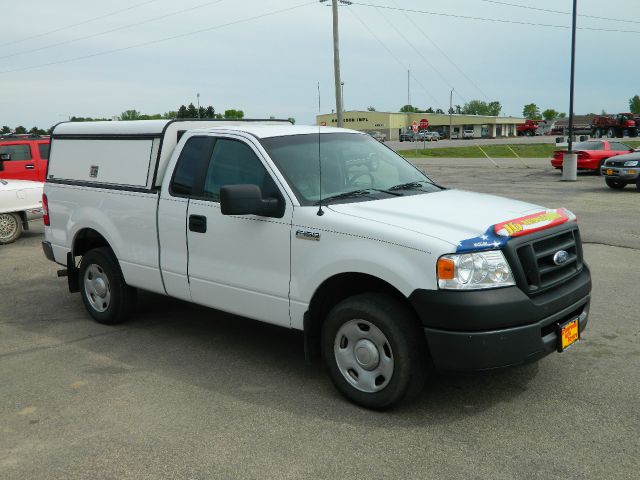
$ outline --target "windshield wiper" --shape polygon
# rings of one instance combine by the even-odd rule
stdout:
[[[332,200],[347,198],[362,196],[366,195],[370,195],[374,192],[381,192],[396,196],[401,196],[402,194],[386,190],[371,188],[361,189],[348,192],[344,192],[339,194],[332,195],[324,198],[320,201],[313,203],[318,206],[321,202],[324,204]]]
[[[392,191],[397,190],[406,190],[422,188],[423,186],[421,182],[427,183],[429,182],[424,181],[420,180],[422,181],[414,181],[397,185],[390,187],[388,190]]]

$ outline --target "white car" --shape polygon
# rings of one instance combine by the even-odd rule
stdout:
[[[241,122],[234,125],[211,121],[65,122],[55,127],[44,198],[45,216],[44,255],[63,266],[70,290],[79,292],[88,313],[99,323],[113,324],[125,321],[132,311],[137,288],[303,332],[307,357],[321,356],[337,389],[353,402],[375,410],[387,408],[419,392],[428,373],[427,362],[443,370],[487,370],[530,362],[577,342],[588,321],[591,281],[584,259],[575,215],[564,209],[549,209],[521,201],[441,187],[396,153],[364,133],[339,128]]]
[[[464,130],[462,136],[463,139],[473,139],[474,137],[474,130]]]
[[[24,230],[28,230],[29,226],[28,222],[35,219],[42,218],[43,214],[42,203],[43,183],[23,180],[4,180],[0,179],[0,245],[10,243],[18,239]]]

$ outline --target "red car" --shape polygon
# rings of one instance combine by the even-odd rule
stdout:
[[[4,137],[0,136],[0,179],[9,179],[26,180],[44,182],[45,179],[50,146],[50,141],[49,137],[29,136],[22,137],[18,136],[8,136]]]
[[[578,170],[592,170],[600,175],[600,168],[606,159],[618,155],[630,153],[635,151],[633,148],[620,142],[603,140],[588,140],[590,141],[581,142],[573,145],[574,152],[578,154],[577,165]],[[566,150],[555,150],[552,157],[551,164],[554,168],[562,170],[563,162],[563,156]]]

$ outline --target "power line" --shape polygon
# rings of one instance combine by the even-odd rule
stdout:
[[[483,2],[488,3],[504,6],[508,6],[512,7],[538,11],[546,13],[551,13],[567,15],[571,15],[571,12],[527,6],[527,5],[516,4],[494,0],[478,0]],[[602,20],[621,22],[627,23],[640,24],[640,21],[617,18],[597,16],[584,14],[578,14],[579,17]]]
[[[414,13],[438,16],[491,22],[498,23],[546,27],[553,28],[570,29],[571,27],[567,25],[562,25],[538,23],[513,20],[471,16],[465,15],[437,12],[422,10],[411,9],[358,2],[354,1],[352,5],[358,5],[362,6]],[[622,33],[632,33],[639,34],[640,31],[636,30],[624,30],[589,27],[577,27],[581,30],[609,32]]]
[[[58,46],[65,45],[79,41],[104,35],[129,28],[149,23],[179,14],[184,13],[216,4],[220,3],[225,0],[215,0],[184,9],[175,11],[167,14],[162,15],[145,20],[125,25],[101,32],[92,34],[37,48],[7,55],[0,56],[0,59],[3,59],[53,48]]]
[[[72,24],[52,30],[43,33],[17,40],[14,40],[0,45],[2,47],[18,43],[21,43],[25,41],[43,37],[44,36],[74,27],[82,25],[105,18],[146,5],[152,3],[159,1],[160,0],[149,0],[144,2],[143,2],[130,6],[126,8],[117,10],[100,16],[91,18],[78,23]]]
[[[402,12],[406,19],[410,21],[417,30],[449,61],[464,78],[478,90],[482,95],[486,101],[490,101],[488,97],[482,89],[450,58],[424,31],[405,11]],[[393,2],[398,8],[398,4],[393,0]]]
[[[378,42],[387,52],[404,70],[409,70],[407,66],[401,61],[375,33],[355,12],[354,9],[348,9],[350,12],[363,26]],[[426,94],[430,96],[436,105],[443,107],[440,103],[412,73],[411,78],[424,90]]]
[[[29,70],[73,62],[81,60],[110,54],[168,41],[186,37],[243,23],[290,11],[314,4],[317,2],[313,1],[269,12],[263,14],[209,27],[150,41],[144,42],[123,47],[71,58],[63,60],[34,65],[10,70],[0,71],[0,75]]]
[[[456,89],[439,70],[430,62],[427,59],[421,51],[413,45],[413,44],[380,10],[381,9],[375,9],[384,19],[402,38],[422,59],[429,67],[431,67],[444,83],[448,85],[449,88]],[[459,94],[463,101],[467,101],[463,96]]]

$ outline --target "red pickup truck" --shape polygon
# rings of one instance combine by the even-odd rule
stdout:
[[[11,135],[7,136],[0,136],[0,179],[9,179],[26,180],[44,182],[46,174],[47,164],[49,156],[50,142],[49,137],[33,136],[18,136]]]

